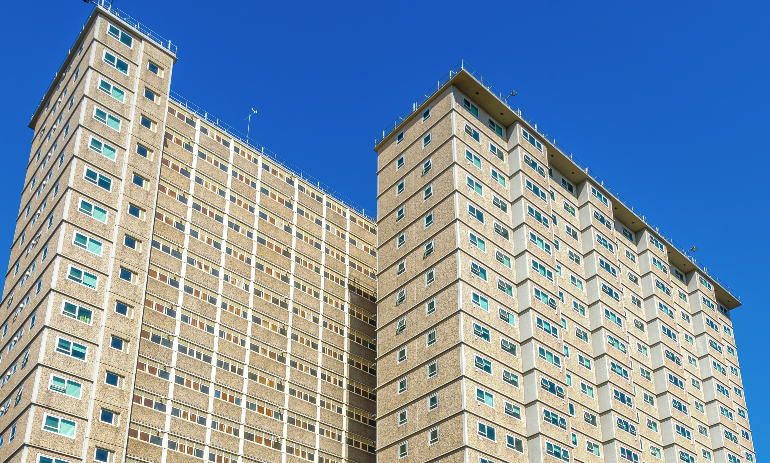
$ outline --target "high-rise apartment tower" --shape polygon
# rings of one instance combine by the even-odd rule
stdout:
[[[377,461],[502,463],[507,462],[753,462],[754,458],[730,312],[741,304],[728,288],[697,265],[668,238],[623,202],[506,100],[463,63],[438,82],[375,142],[378,155],[378,209],[379,249]]]
[[[375,428],[376,225],[361,210],[285,165],[261,146],[247,143],[240,134],[169,90],[177,47],[105,2],[95,7],[29,124],[34,134],[2,302],[0,461],[29,463],[120,462],[374,462]]]

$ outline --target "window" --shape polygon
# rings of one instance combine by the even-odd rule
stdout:
[[[692,440],[691,433],[690,431],[683,426],[676,424],[675,427],[676,433],[680,435],[688,440]]]
[[[570,279],[571,284],[580,290],[583,291],[583,281],[575,276],[574,274],[571,274]]]
[[[45,414],[43,420],[43,430],[55,433],[60,434],[66,437],[74,438],[75,435],[76,423],[72,421],[49,414]]]
[[[581,382],[581,392],[586,395],[592,398],[594,398],[594,391],[593,387]]]
[[[405,392],[406,390],[407,392],[408,386],[407,378],[403,378],[399,380],[398,386],[399,390],[399,394]]]
[[[105,50],[103,57],[103,61],[112,67],[116,69],[126,75],[130,74],[129,73],[129,65],[124,61],[118,58],[111,53]]]
[[[428,146],[431,142],[432,141],[431,134],[432,133],[429,133],[423,137],[422,143],[422,147],[424,148]]]
[[[480,159],[477,155],[466,149],[466,151],[465,156],[467,161],[475,166],[480,169],[482,168],[481,160]]]
[[[489,392],[477,387],[476,392],[477,403],[484,404],[490,407],[494,408],[494,399],[493,394]]]
[[[435,312],[436,308],[435,299],[432,299],[426,303],[426,316],[431,314]]]
[[[151,90],[149,88],[145,87],[144,94],[145,97],[155,103],[158,103],[160,99],[158,95]]]
[[[506,188],[506,177],[501,173],[500,173],[493,168],[491,168],[491,175],[492,179],[499,183],[503,188]]]
[[[93,117],[97,120],[103,123],[109,127],[119,132],[120,130],[121,123],[120,119],[110,114],[98,107],[95,107]]]
[[[477,107],[467,99],[465,97],[463,100],[463,106],[473,114],[474,116],[479,117],[479,111]]]
[[[396,219],[397,222],[404,218],[405,214],[405,208],[403,205],[402,207],[398,209]]]
[[[126,316],[128,316],[128,305],[119,301],[116,301],[115,311],[120,314]]]
[[[128,209],[128,213],[133,216],[142,220],[144,219],[144,210],[133,204],[129,203]]]
[[[476,354],[474,362],[475,368],[476,368],[492,375],[492,367],[490,361]]]
[[[503,133],[503,128],[498,124],[490,118],[488,118],[488,127],[493,130],[496,134],[502,137],[504,136]]]
[[[405,260],[403,260],[397,264],[397,276],[399,276],[405,272]]]
[[[543,250],[548,254],[551,255],[551,246],[541,237],[532,232],[529,233],[530,242],[534,243],[538,247]],[[575,255],[571,250],[570,252],[570,256]],[[579,256],[578,259],[578,265],[579,263]]]
[[[117,387],[120,387],[120,381],[121,377],[114,373],[108,372],[110,371],[106,372],[105,381],[106,384]]]
[[[397,248],[399,248],[405,244],[405,233],[401,233],[398,237],[397,242]]]
[[[493,194],[493,204],[500,209],[503,213],[507,214],[508,212],[508,205],[506,201]]]
[[[109,459],[110,452],[108,450],[96,447],[95,452],[94,460],[104,463],[108,463]],[[43,463],[42,461],[38,463]],[[59,463],[58,460],[57,463]]]
[[[121,267],[119,273],[119,277],[124,280],[133,283],[134,281],[135,273],[127,269]]]
[[[487,342],[491,342],[490,332],[488,328],[482,326],[474,322],[473,325],[473,333],[474,337],[478,337]]]
[[[481,238],[476,235],[472,232],[469,232],[469,240],[470,244],[476,247],[482,251],[485,252],[485,241]]]
[[[141,115],[140,120],[140,124],[144,127],[152,131],[156,131],[156,123],[147,117],[143,115]]]
[[[117,337],[113,335],[111,338],[110,343],[110,347],[122,352],[128,343],[122,339]]]
[[[543,216],[540,212],[540,211],[535,210],[533,207],[528,205],[527,207],[528,213],[531,217],[535,218],[535,220],[543,225],[547,228],[549,228],[549,221],[547,217]]]
[[[138,250],[138,244],[137,240],[133,238],[128,235],[124,235],[124,245],[134,250]]]
[[[75,319],[79,321],[90,325],[92,318],[92,311],[84,307],[76,305],[68,301],[64,301],[62,311],[62,315]]]
[[[399,349],[398,354],[398,363],[401,363],[407,359],[407,348],[405,347],[403,347]]]
[[[108,34],[114,37],[124,44],[130,48],[132,47],[132,37],[126,33],[109,23],[108,28]]]
[[[515,437],[511,435],[506,435],[506,443],[507,447],[523,454],[523,443],[522,439]]]
[[[429,445],[433,445],[439,441],[439,429],[440,428],[436,427],[429,431]]]
[[[477,422],[478,428],[478,435],[483,438],[486,438],[492,441],[496,441],[496,433],[495,428],[479,421]]]
[[[543,152],[542,145],[536,138],[527,131],[526,130],[522,128],[522,132],[523,138],[531,143],[536,149],[542,153]]]
[[[437,394],[432,394],[429,398],[429,405],[428,410],[430,411],[435,410],[438,406],[438,398]]]
[[[423,169],[422,174],[423,176],[428,173],[431,169],[432,168],[432,164],[431,159],[428,159],[423,165]]]
[[[471,177],[470,176],[466,176],[466,183],[469,189],[476,192],[478,194],[482,196],[483,196],[483,188],[481,184]]]
[[[546,441],[546,453],[558,459],[562,459],[565,463],[570,461],[570,455],[568,450],[564,449],[557,445],[550,442]]]
[[[403,410],[399,412],[398,417],[398,426],[402,426],[408,422],[408,410]]]
[[[399,455],[399,459],[403,458],[408,456],[408,441],[406,442],[400,443],[398,446]]]
[[[471,271],[472,275],[478,276],[480,278],[485,281],[487,281],[487,273],[486,269],[482,267],[478,264],[474,262],[471,262],[470,267],[471,265]]]
[[[105,93],[109,95],[121,103],[124,103],[125,92],[113,84],[109,82],[102,78],[100,78],[98,88]]]
[[[104,175],[98,173],[88,167],[85,167],[84,175],[84,179],[104,189],[108,192],[111,191],[111,179]]]
[[[495,250],[495,256],[496,260],[504,265],[510,269],[511,267],[511,258],[505,254],[498,250]]]
[[[150,61],[148,61],[148,70],[153,73],[161,77],[163,76],[163,70],[156,64]]]
[[[397,195],[397,196],[404,192],[405,188],[405,180],[401,180],[397,185],[397,191],[396,189]]]
[[[132,183],[144,189],[148,189],[149,187],[149,181],[135,173],[134,172],[132,179]]]
[[[424,190],[423,199],[424,201],[432,197],[433,192],[432,191],[432,185],[430,185]]]
[[[113,161],[116,159],[116,148],[113,147],[93,137],[90,137],[89,146],[90,149],[104,156]]]
[[[70,265],[68,272],[68,279],[92,289],[96,289],[98,282],[98,277],[88,272],[82,270]]]
[[[511,354],[515,356],[517,356],[517,347],[513,342],[508,340],[504,338],[501,338],[501,348],[502,350]]]
[[[152,159],[152,151],[140,144],[137,144],[136,151],[137,154],[148,159]]]
[[[482,296],[481,296],[475,292],[472,292],[472,301],[473,305],[481,308],[487,311],[489,310],[488,304],[488,300]]]
[[[520,407],[517,406],[509,402],[505,401],[504,404],[504,410],[506,414],[514,418],[521,420],[521,412]]]
[[[424,258],[428,257],[433,253],[434,249],[434,242],[431,240],[430,242],[426,243],[424,251]]]
[[[484,213],[480,210],[475,207],[470,203],[468,203],[468,211],[471,217],[473,217],[483,224],[484,222]]]
[[[102,250],[102,243],[79,232],[75,232],[74,235],[73,244],[97,255],[97,256],[101,256]]]
[[[396,333],[397,335],[400,334],[406,330],[407,326],[407,319],[408,318],[404,317],[398,321]]]
[[[113,425],[116,424],[116,414],[113,412],[108,410],[102,409],[100,413],[100,421],[109,424]]]
[[[427,366],[427,378],[432,378],[436,376],[437,374],[437,363],[438,362],[434,361]]]
[[[436,343],[437,337],[437,331],[434,329],[429,332],[426,336],[426,344],[427,346],[431,346]]]
[[[509,240],[509,232],[507,228],[496,222],[494,222],[494,231],[499,235],[506,240]]]
[[[82,384],[56,375],[52,373],[49,389],[55,392],[61,393],[77,399],[81,399],[81,394]]]
[[[422,122],[424,122],[431,117],[431,108],[429,107],[425,109],[425,110],[422,114]]]
[[[561,361],[560,356],[545,348],[539,345],[538,350],[538,355],[541,359],[545,360],[560,369],[561,369]]]
[[[610,243],[604,237],[597,233],[596,236],[596,241],[604,247],[612,254],[614,255],[614,246]]]
[[[537,185],[532,182],[528,179],[525,179],[525,183],[526,189],[530,191],[537,196],[542,200],[547,203],[547,197],[545,192]]]
[[[426,228],[433,224],[434,221],[434,217],[433,212],[431,212],[425,216],[424,222],[424,227]]]

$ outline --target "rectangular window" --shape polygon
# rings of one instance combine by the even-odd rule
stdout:
[[[97,256],[101,256],[102,250],[102,243],[96,240],[81,233],[76,231],[74,234],[73,244],[97,255]]]
[[[91,324],[92,316],[92,311],[84,307],[76,305],[70,302],[64,301],[62,309],[62,315],[72,318],[89,325]]]
[[[159,99],[159,96],[151,90],[149,88],[145,87],[144,94],[145,98],[150,100],[155,103],[158,103]]]
[[[89,182],[94,184],[107,191],[111,191],[111,179],[108,177],[95,171],[88,167],[85,167],[84,174],[84,179]]]
[[[73,438],[75,437],[76,423],[72,421],[49,414],[45,414],[43,420],[43,430],[63,435],[63,436]]]
[[[542,153],[543,151],[542,144],[532,135],[526,130],[522,128],[522,132],[523,138],[531,143],[536,149]]]
[[[431,142],[432,141],[431,134],[432,133],[429,133],[423,137],[422,146],[424,148],[428,146]]]
[[[95,275],[88,272],[82,270],[70,265],[68,272],[68,279],[92,289],[96,289],[98,282],[98,277]]]
[[[57,340],[56,349],[55,347],[56,352],[66,355],[70,356],[79,360],[85,361],[87,354],[87,347],[77,343],[75,343],[64,338],[59,337]]]
[[[467,99],[465,97],[463,100],[463,106],[473,114],[474,116],[479,117],[479,111],[477,107]]]
[[[126,75],[130,74],[129,73],[129,67],[128,63],[127,63],[106,50],[105,49],[103,57],[103,61],[112,67],[116,69]]]
[[[124,101],[125,95],[124,91],[113,84],[107,81],[100,77],[98,88],[105,93],[109,95],[121,103],[125,102]]]
[[[156,64],[150,61],[148,61],[148,70],[153,73],[161,77],[163,76],[163,70]]]
[[[495,428],[491,426],[481,422],[477,422],[478,428],[478,435],[481,437],[486,438],[492,441],[496,441],[496,432]]]
[[[144,127],[152,131],[156,131],[156,124],[154,121],[143,115],[141,115],[140,120],[140,124]]]
[[[113,129],[120,132],[121,122],[119,118],[105,111],[98,107],[95,107],[93,117],[104,124]]]
[[[49,389],[55,392],[61,393],[77,399],[81,399],[82,384],[56,375],[52,373],[49,388]]]
[[[104,156],[113,161],[116,159],[116,148],[113,147],[93,137],[90,137],[89,146],[90,149]]]
[[[488,127],[493,130],[496,134],[502,137],[504,136],[503,133],[503,128],[498,124],[490,118],[488,118]]]

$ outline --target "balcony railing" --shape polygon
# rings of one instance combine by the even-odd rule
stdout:
[[[252,141],[236,129],[209,113],[172,90],[170,93],[170,99],[180,106],[190,111],[208,123],[226,132],[244,146],[248,146],[253,152],[258,153],[270,159],[271,161],[317,190],[329,196],[336,201],[341,203],[363,217],[373,223],[376,223],[376,217],[373,217],[366,213],[365,210],[334,190],[330,188],[314,178],[312,176],[283,159],[275,153],[258,143]]]
[[[481,85],[487,89],[502,103],[518,115],[530,128],[548,141],[595,182],[600,185],[617,201],[621,202],[644,223],[666,241],[672,247],[679,251],[699,269],[711,278],[740,302],[740,297],[725,283],[703,265],[690,256],[688,250],[680,245],[669,235],[660,229],[618,192],[607,184],[593,171],[587,167],[549,133],[512,103],[508,102],[503,93],[499,91],[465,62],[461,61],[437,81],[436,85],[432,87],[412,104],[411,108],[404,112],[390,125],[383,131],[381,136],[375,137],[375,146],[383,140],[402,122],[418,109],[422,104],[436,93],[459,72],[465,71]]]

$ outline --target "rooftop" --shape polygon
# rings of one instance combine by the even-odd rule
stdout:
[[[227,133],[244,146],[250,148],[253,152],[258,153],[270,159],[276,164],[296,177],[325,194],[330,196],[336,201],[341,203],[356,213],[372,223],[376,223],[376,218],[367,214],[364,209],[311,176],[306,172],[296,167],[262,145],[253,141],[234,128],[188,100],[172,90],[169,95],[170,100],[185,109],[195,114],[206,122]]]
[[[550,154],[556,153],[560,156],[549,161],[563,173],[571,168],[572,175],[565,175],[576,184],[588,178],[613,200],[615,216],[625,223],[636,225],[635,231],[645,227],[659,236],[667,245],[671,262],[687,270],[687,262],[694,266],[715,282],[715,292],[719,301],[729,309],[740,306],[740,297],[725,283],[690,255],[688,250],[677,243],[673,238],[651,222],[647,216],[637,209],[618,192],[605,183],[596,173],[586,166],[548,132],[506,99],[506,95],[500,92],[465,62],[461,61],[412,103],[410,108],[403,112],[374,139],[375,151],[399,128],[403,126],[416,113],[443,89],[450,85],[457,85],[461,90],[465,87],[482,88],[487,92],[476,97],[478,105],[495,106],[495,111],[487,110],[491,114],[502,114],[498,119],[505,127],[518,121],[543,138]]]

